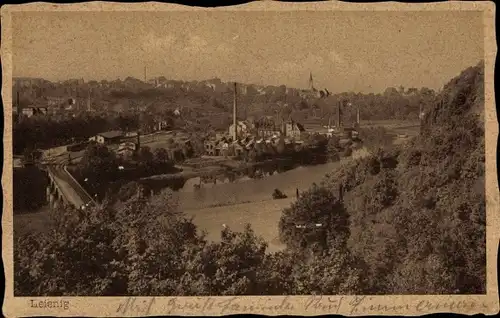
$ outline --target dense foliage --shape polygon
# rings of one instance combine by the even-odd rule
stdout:
[[[54,147],[69,144],[75,141],[84,140],[98,133],[103,132],[114,127],[110,121],[102,117],[94,116],[84,116],[86,117],[72,118],[57,121],[42,117],[23,118],[13,123],[13,152],[16,154],[22,154],[26,149],[30,149]]]
[[[35,166],[30,166],[13,170],[13,175],[13,209],[15,213],[24,213],[39,209],[41,207],[46,203],[46,196],[45,189],[48,183],[47,176]]]
[[[485,260],[484,127],[475,115],[481,112],[483,102],[482,79],[483,65],[468,69],[446,86],[428,115],[421,135],[400,148],[374,150],[371,156],[348,163],[300,196],[290,208],[284,210],[279,226],[280,237],[287,246],[283,252],[266,254],[266,244],[247,227],[241,234],[224,228],[219,243],[208,242],[192,222],[179,213],[170,191],[147,199],[142,187],[132,185],[117,203],[106,203],[85,212],[62,210],[55,217],[58,223],[51,233],[34,237],[15,237],[15,296],[36,295],[196,295],[367,294],[484,294],[486,281]]]
[[[350,217],[351,234],[348,245],[353,254],[363,259],[371,277],[369,290],[373,293],[409,293],[413,294],[430,293],[485,293],[485,241],[484,128],[479,117],[473,114],[473,110],[482,111],[484,101],[482,84],[483,78],[483,65],[468,69],[446,86],[440,96],[445,103],[439,101],[427,116],[423,133],[401,149],[381,152],[372,157],[361,160],[327,177],[323,185],[333,191],[343,185],[345,207]]]
[[[390,134],[386,128],[379,126],[381,127],[364,128],[360,128],[358,137],[361,142],[366,149],[375,154],[379,149],[387,149],[391,148],[394,142],[394,136]]]
[[[176,161],[184,160],[192,155],[193,151],[191,145],[179,145],[173,142],[171,142],[168,149],[162,148],[157,148],[153,151],[147,146],[141,147],[139,151],[125,156],[117,155],[114,151],[110,150],[107,146],[95,143],[90,143],[84,152],[81,160],[76,166],[72,168],[72,172],[78,180],[89,193],[97,194],[98,199],[102,199],[108,194],[113,194],[117,192],[121,185],[129,181],[136,180],[154,175],[164,174],[178,172],[174,165]]]

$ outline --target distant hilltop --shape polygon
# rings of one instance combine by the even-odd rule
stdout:
[[[123,80],[119,78],[111,81],[105,80],[98,81],[94,80],[84,81],[84,79],[71,79],[54,82],[41,78],[17,77],[13,77],[13,87],[23,87],[52,85],[56,84],[63,85],[80,85],[88,87],[116,88],[120,87],[127,88],[147,89],[152,88],[181,89],[187,91],[203,89],[208,89],[214,92],[222,93],[232,91],[234,82],[223,82],[220,78],[215,78],[199,81],[195,80],[191,81],[187,81],[168,79],[163,76],[150,78],[146,81],[131,77],[127,77]],[[309,88],[305,89],[290,87],[283,85],[278,86],[270,85],[263,85],[242,83],[238,83],[239,94],[248,95],[264,95],[283,94],[300,96],[304,98],[325,96],[330,94],[327,89],[321,90],[316,90],[311,84],[311,76],[310,80]]]

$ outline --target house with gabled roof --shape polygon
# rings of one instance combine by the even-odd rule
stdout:
[[[124,133],[121,131],[115,130],[117,131],[110,131],[102,133],[100,133],[95,136],[89,138],[89,141],[95,141],[98,143],[103,144],[107,144],[116,143],[120,142],[123,137],[124,137]]]

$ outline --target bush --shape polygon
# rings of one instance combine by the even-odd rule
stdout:
[[[276,189],[274,190],[272,195],[273,199],[283,199],[288,197],[278,189]]]
[[[352,149],[349,147],[348,147],[344,150],[343,155],[345,157],[350,157],[352,154]]]
[[[386,128],[382,127],[376,127],[372,128],[359,128],[359,138],[362,142],[363,146],[365,146],[370,152],[375,153],[381,149],[389,149],[392,147],[394,140],[394,136],[390,134]]]

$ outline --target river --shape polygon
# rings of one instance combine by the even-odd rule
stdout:
[[[194,190],[194,185],[199,183],[199,177],[188,180],[182,189],[176,193],[179,199],[180,206],[187,215],[193,217],[193,221],[200,230],[206,230],[208,240],[219,241],[221,231],[224,225],[237,232],[243,231],[246,224],[250,224],[256,235],[261,236],[268,244],[268,252],[275,252],[281,250],[285,247],[278,239],[279,234],[278,225],[283,209],[290,207],[295,201],[296,189],[303,191],[308,189],[314,182],[319,183],[325,175],[337,169],[344,163],[353,159],[349,158],[340,161],[313,166],[301,167],[281,173],[272,175],[261,179],[251,179],[247,177],[242,178],[232,183],[227,183],[206,184],[198,190]],[[272,192],[276,187],[287,195],[286,199],[272,200]],[[363,149],[353,153],[353,158],[362,157],[368,153]]]
[[[297,188],[301,191],[308,189],[314,182],[319,183],[327,173],[331,172],[339,168],[342,162],[352,160],[352,158],[347,158],[338,162],[334,162],[310,166],[303,166],[280,173],[275,172],[274,174],[258,179],[254,179],[247,177],[243,177],[236,179],[233,183],[226,180],[222,182],[218,180],[214,183],[206,183],[201,185],[200,189],[195,189],[195,185],[200,184],[200,178],[192,178],[186,181],[184,187],[177,192],[180,206],[183,210],[192,210],[232,204],[255,202],[272,199],[272,193],[275,189],[279,189],[289,197],[295,197]],[[364,148],[353,152],[353,158],[365,156],[367,152]]]

